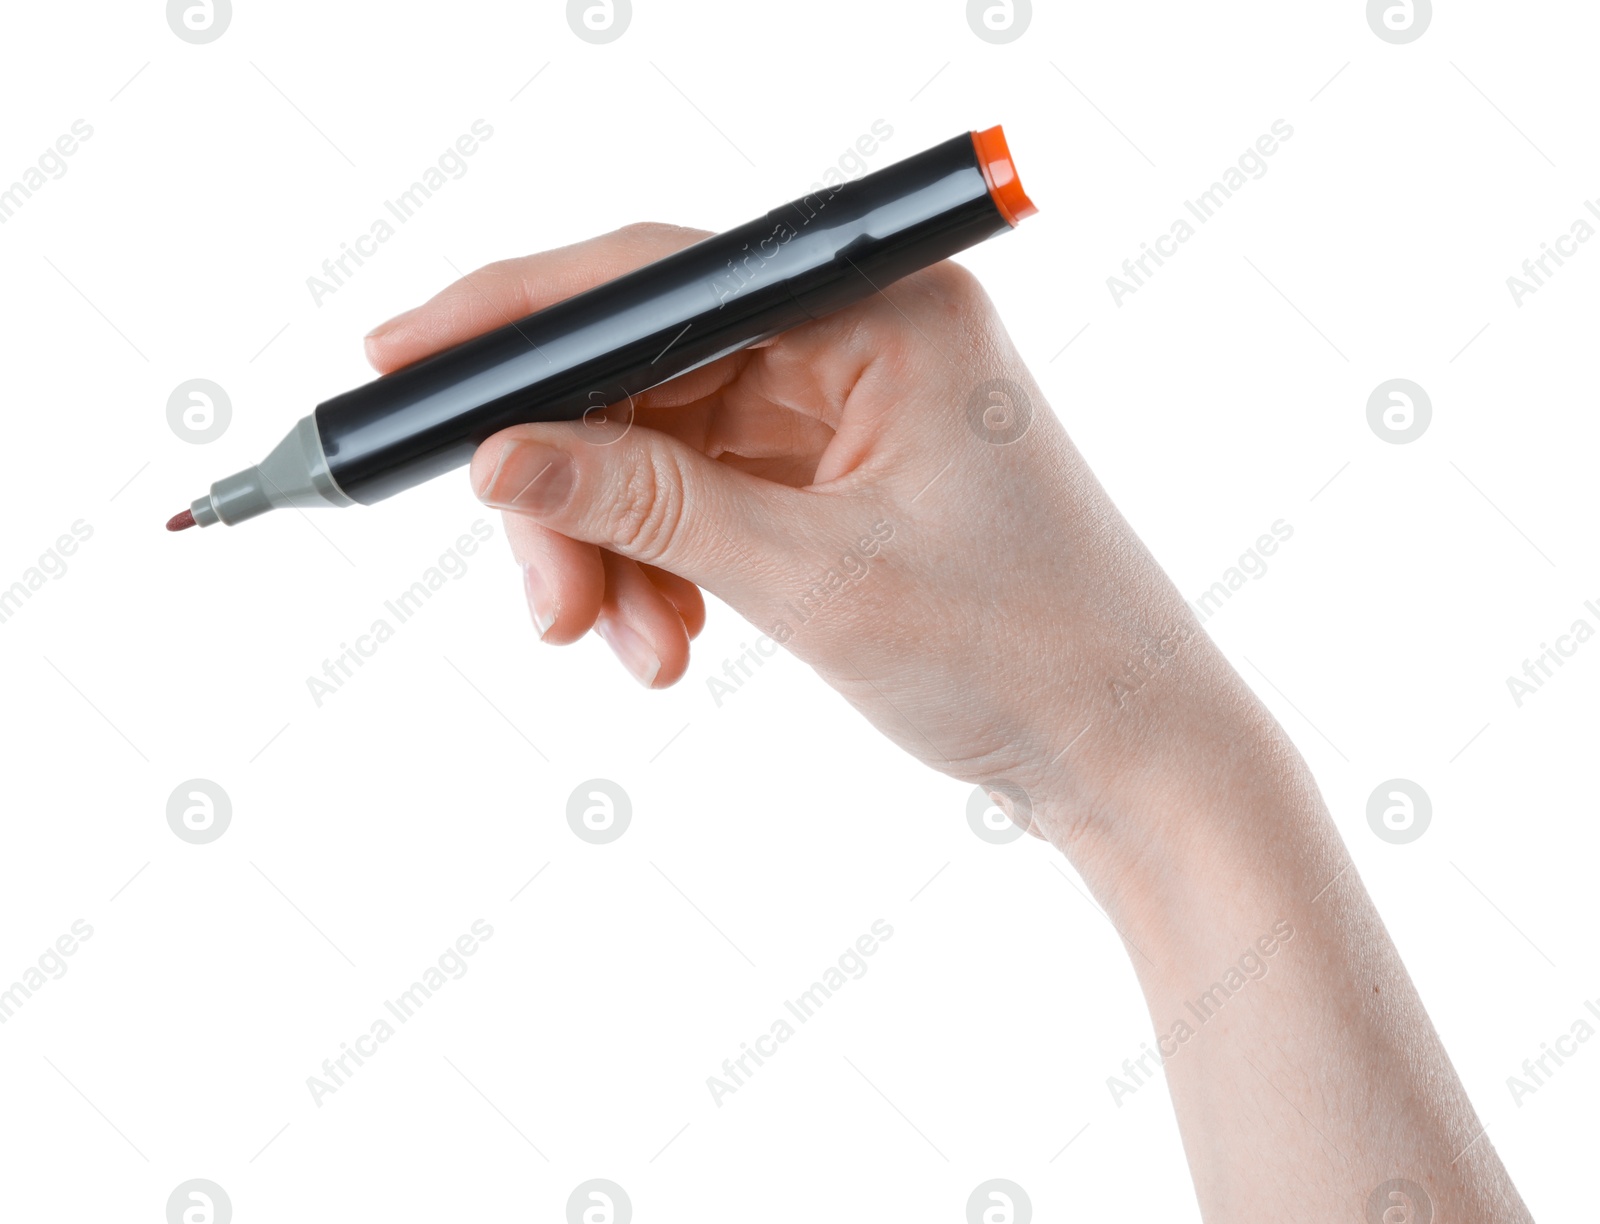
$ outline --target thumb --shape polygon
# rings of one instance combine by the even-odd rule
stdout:
[[[746,473],[714,460],[669,434],[613,420],[519,425],[495,434],[478,448],[471,465],[473,492],[489,506],[526,515],[558,533],[678,574],[744,610],[763,602],[758,596],[798,569],[808,522],[817,516],[823,499]]]

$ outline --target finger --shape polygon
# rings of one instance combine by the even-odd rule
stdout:
[[[646,688],[665,688],[681,679],[689,663],[689,639],[684,622],[674,607],[634,561],[606,552],[601,553],[607,592],[594,628],[628,670]]]
[[[737,607],[747,597],[755,608],[765,605],[778,580],[791,587],[808,564],[804,550],[811,532],[833,517],[831,499],[760,479],[711,459],[672,436],[649,429],[611,425],[602,432],[579,422],[513,426],[488,440],[475,453],[471,472],[474,491],[487,504],[528,514],[552,530],[672,572],[717,593]],[[606,445],[595,444],[596,434],[608,438]]]
[[[532,619],[542,641],[552,644],[568,644],[583,638],[593,626],[605,595],[605,579],[599,549],[592,544],[566,537],[523,515],[508,511],[503,517],[513,556],[524,571],[524,591]]]
[[[490,264],[457,280],[428,301],[381,324],[365,337],[367,359],[381,374],[397,369],[456,343],[504,325],[707,237],[706,231],[656,224],[635,225],[563,248]]]
[[[696,585],[665,570],[646,564],[640,564],[640,568],[645,575],[675,609],[683,622],[690,641],[694,640],[704,628],[706,621],[706,609],[702,593]]]

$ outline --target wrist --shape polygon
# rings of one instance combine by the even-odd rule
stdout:
[[[1306,764],[1278,724],[1230,668],[1227,682],[1165,692],[1161,702],[1141,711],[1122,705],[1106,712],[1106,736],[1095,738],[1093,724],[1040,782],[1033,816],[1044,834],[1069,859],[1117,925],[1136,924],[1150,937],[1182,939],[1197,918],[1247,904],[1274,905],[1273,897],[1295,895],[1348,861]]]

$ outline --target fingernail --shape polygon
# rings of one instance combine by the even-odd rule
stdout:
[[[412,308],[399,314],[380,324],[367,333],[364,339],[376,339],[390,331],[414,313],[416,308]]]
[[[635,678],[647,688],[651,687],[660,669],[660,660],[642,636],[624,623],[601,618],[596,625],[596,631],[607,643],[619,659]]]
[[[524,563],[523,568],[526,599],[540,639],[544,638],[556,618],[558,606],[549,587],[539,569],[531,563]]]
[[[570,493],[573,481],[573,465],[570,456],[563,450],[536,442],[519,440],[509,443],[502,452],[497,466],[477,495],[487,505],[496,508],[537,514],[559,508]]]

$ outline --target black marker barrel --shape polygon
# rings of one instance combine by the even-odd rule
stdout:
[[[370,504],[470,461],[474,448],[494,433],[518,423],[577,419],[729,353],[857,301],[899,279],[1011,227],[991,189],[972,134],[966,133],[898,163],[793,201],[759,218],[324,402],[315,411],[316,422],[332,479],[354,501]]]
[[[277,507],[371,504],[469,462],[476,447],[497,431],[521,423],[577,419],[620,403],[682,373],[870,296],[897,280],[1012,227],[1035,210],[1020,186],[1002,130],[971,131],[859,179],[821,188],[742,225],[328,400],[302,419],[263,462],[220,481],[167,524],[171,530],[243,521]]]

